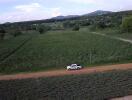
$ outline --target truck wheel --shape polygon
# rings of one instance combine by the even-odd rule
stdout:
[[[77,67],[77,71],[78,70],[81,68]]]

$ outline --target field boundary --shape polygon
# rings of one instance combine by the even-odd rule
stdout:
[[[113,39],[119,40],[125,42],[132,44],[132,40],[127,39],[115,36],[112,36],[100,33],[96,32],[91,32],[94,34],[95,34],[106,37]]]
[[[0,64],[1,64],[8,58],[12,55],[22,47],[29,41],[33,38],[31,37],[27,39],[21,44],[12,51],[7,55],[3,58],[1,59]]]

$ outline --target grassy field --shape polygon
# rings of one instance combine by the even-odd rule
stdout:
[[[44,70],[61,69],[65,68],[66,65],[73,63],[78,63],[84,66],[89,66],[97,64],[105,64],[109,63],[122,62],[132,60],[132,45],[128,43],[125,43],[121,41],[110,39],[106,37],[99,36],[95,34],[91,34],[90,32],[83,31],[81,30],[80,32],[66,31],[51,31],[45,34],[38,35],[26,43],[20,48],[0,64],[0,73],[9,73],[24,72],[35,71]],[[12,49],[10,50],[7,49],[7,53],[10,53],[10,51],[18,45],[22,43],[20,38],[18,37],[11,42],[5,41],[8,43],[0,43],[0,47],[3,48],[2,46],[6,46],[4,47],[7,48]],[[6,55],[6,53],[2,53],[6,51],[5,49],[0,49],[1,53],[2,57]]]
[[[125,71],[113,71],[101,73],[97,73],[86,75],[76,75],[68,76],[54,77],[44,78],[32,79],[16,80],[4,81],[0,81],[0,100],[106,100],[110,98],[124,96],[132,94],[132,70],[127,70]]]
[[[1,41],[0,44],[0,61],[2,61],[3,60],[15,50],[22,44],[29,39],[30,36],[26,36],[28,35],[24,36],[21,36],[17,38],[13,38],[8,40]]]

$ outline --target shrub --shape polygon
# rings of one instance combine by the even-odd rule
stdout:
[[[44,25],[40,25],[37,27],[37,31],[41,32],[39,33],[42,34],[52,29],[50,28],[52,27]]]
[[[123,18],[121,27],[123,32],[132,32],[132,15],[131,17],[127,17]]]
[[[81,26],[89,26],[90,24],[90,22],[86,20],[82,21],[80,23]]]
[[[3,40],[6,32],[4,29],[0,29],[0,40]]]
[[[80,28],[78,24],[77,24],[73,26],[73,31],[79,31]]]
[[[106,26],[105,22],[101,21],[97,23],[97,28],[101,28],[102,29],[106,28]]]
[[[16,37],[22,34],[22,32],[20,30],[14,29],[10,31],[10,34],[14,36],[15,37]]]
[[[66,21],[63,23],[63,27],[66,28],[70,28],[75,26],[76,24],[76,22],[69,21]]]
[[[39,33],[41,34],[45,32],[43,28],[38,28]]]

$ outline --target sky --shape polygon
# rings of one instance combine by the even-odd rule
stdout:
[[[116,12],[117,11],[132,10],[132,0],[0,0],[0,23],[11,22],[25,21],[32,20],[36,20],[52,18],[53,17],[63,15],[80,15],[85,14],[98,10],[112,11]]]

